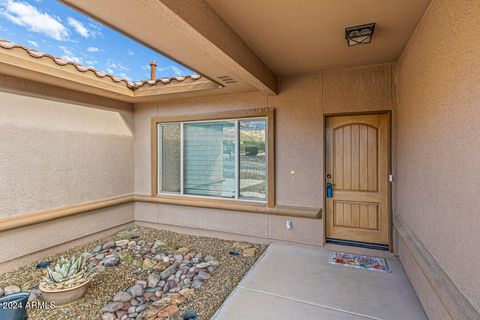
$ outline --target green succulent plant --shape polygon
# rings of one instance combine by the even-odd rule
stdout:
[[[65,259],[62,255],[53,268],[47,267],[47,275],[42,279],[40,284],[44,287],[51,289],[63,289],[75,287],[92,279],[95,273],[93,269],[86,259],[81,255],[78,259],[74,256]]]

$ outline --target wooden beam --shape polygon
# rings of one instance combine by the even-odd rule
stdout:
[[[248,46],[218,14],[204,1],[178,0],[159,0],[175,14],[175,16],[168,14],[169,17],[176,22],[186,36],[197,44],[207,52],[216,57],[223,64],[230,67],[230,69],[259,90],[267,94],[277,94],[277,82],[274,74],[256,55]]]

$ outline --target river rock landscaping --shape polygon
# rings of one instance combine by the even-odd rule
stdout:
[[[211,238],[185,235],[163,230],[158,230],[142,227],[133,227],[121,231],[110,237],[102,239],[86,245],[76,247],[55,256],[49,257],[0,276],[0,296],[12,294],[21,291],[31,291],[29,301],[36,301],[42,296],[37,286],[45,274],[49,264],[54,264],[63,257],[75,255],[84,257],[96,273],[88,290],[82,298],[70,304],[53,308],[32,308],[28,309],[29,319],[90,319],[114,320],[139,319],[151,320],[156,319],[209,319],[254,263],[266,247],[262,245],[235,242]]]

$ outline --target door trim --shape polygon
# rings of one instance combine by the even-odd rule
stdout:
[[[326,193],[326,161],[327,157],[326,152],[326,126],[327,118],[331,117],[340,116],[370,115],[375,114],[380,114],[387,115],[388,119],[387,155],[387,160],[388,174],[393,174],[392,161],[392,110],[380,110],[378,111],[352,112],[332,113],[324,113],[323,116],[323,181],[322,186],[323,202],[323,208],[324,214],[322,215],[323,221],[323,241],[325,245],[327,242],[327,227],[326,200],[327,202]],[[388,182],[388,201],[389,199],[388,210],[389,225],[388,236],[388,244],[389,252],[393,252],[393,211],[392,182]]]

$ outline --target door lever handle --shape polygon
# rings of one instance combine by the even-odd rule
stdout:
[[[332,198],[333,196],[333,188],[335,185],[329,182],[326,184],[326,188],[327,198]]]

